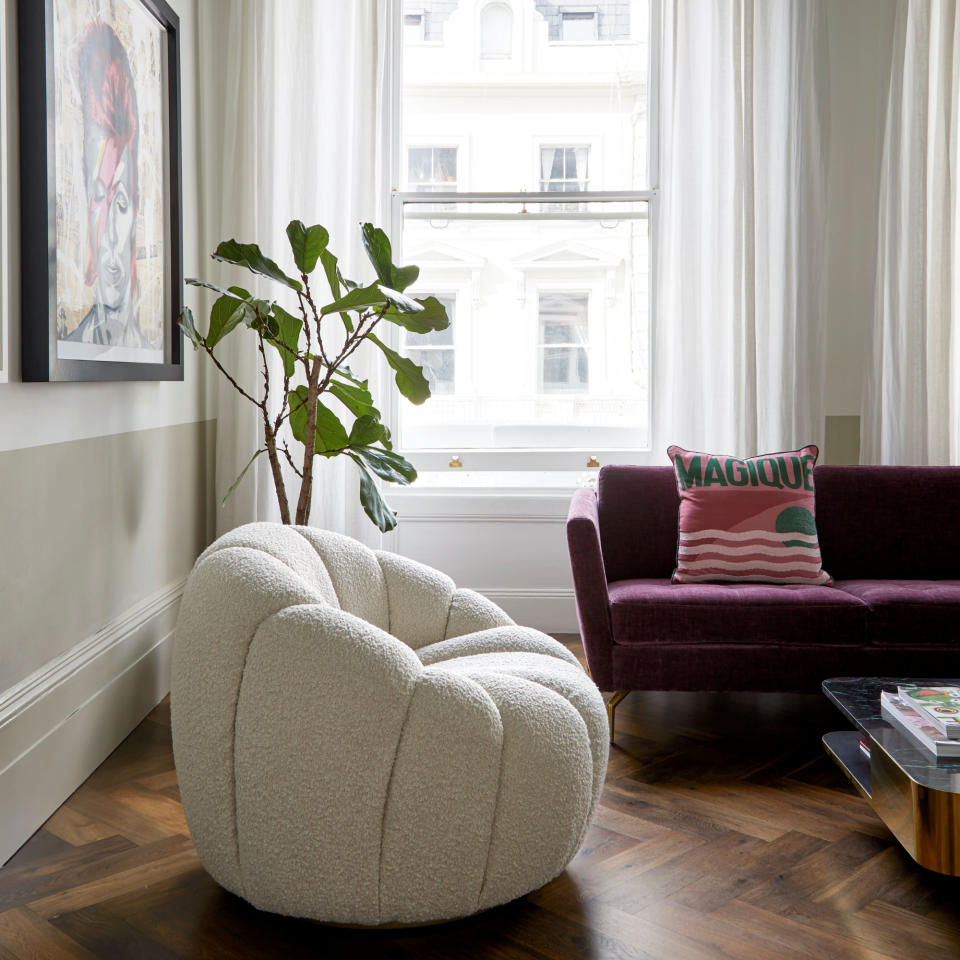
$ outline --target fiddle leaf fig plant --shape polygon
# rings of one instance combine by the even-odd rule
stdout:
[[[290,276],[255,244],[230,240],[219,243],[212,259],[240,267],[276,283],[294,308],[290,310],[275,300],[255,297],[242,286],[224,287],[194,278],[186,283],[216,292],[205,336],[201,333],[188,306],[178,320],[186,338],[199,350],[203,350],[230,384],[260,411],[264,441],[226,493],[225,500],[234,492],[251,466],[264,454],[268,456],[282,523],[309,524],[316,457],[349,456],[359,470],[361,504],[368,517],[385,533],[397,525],[396,515],[383,500],[376,479],[407,485],[417,478],[414,466],[393,449],[390,433],[375,405],[368,381],[355,374],[346,363],[364,340],[373,343],[384,355],[401,394],[416,405],[429,399],[430,387],[422,367],[392,349],[373,332],[384,321],[414,334],[427,334],[450,326],[444,306],[434,297],[415,299],[404,293],[419,277],[419,267],[393,265],[391,244],[385,233],[368,222],[361,225],[363,244],[377,277],[366,286],[343,277],[337,257],[329,250],[329,232],[321,225],[308,226],[294,219],[286,231],[297,276]],[[237,329],[249,330],[255,338],[260,360],[261,389],[258,397],[244,389],[225,367],[215,348]],[[285,482],[281,456],[300,481],[293,513]],[[329,289],[329,303],[311,287],[319,265]],[[276,382],[279,371],[268,362],[268,349],[277,351],[282,363],[282,382]],[[289,450],[288,434],[303,448],[296,455]]]

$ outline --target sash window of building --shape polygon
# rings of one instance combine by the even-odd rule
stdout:
[[[650,440],[650,332],[654,302],[652,269],[656,245],[655,116],[656,56],[651,56],[656,0],[601,0],[591,5],[566,5],[537,0],[420,0],[404,3],[404,13],[421,13],[429,24],[429,43],[417,46],[405,37],[400,100],[403,184],[394,195],[394,239],[402,261],[421,266],[420,280],[409,292],[416,297],[457,289],[452,333],[403,339],[403,351],[423,366],[436,394],[427,404],[399,406],[397,442],[425,470],[446,468],[452,450],[460,453],[474,469],[529,468],[580,470],[589,453],[629,461],[648,448]]]

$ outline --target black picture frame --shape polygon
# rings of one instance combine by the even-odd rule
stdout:
[[[132,5],[139,5],[157,21],[165,35],[164,124],[162,151],[167,191],[163,203],[165,254],[162,281],[165,297],[162,321],[163,362],[139,362],[120,359],[66,359],[58,354],[58,317],[57,263],[58,259],[56,121],[55,101],[54,0],[19,0],[18,11],[21,198],[21,260],[22,304],[21,353],[23,381],[183,380],[183,339],[177,321],[182,308],[183,278],[180,52],[179,17],[164,0],[130,0]],[[59,3],[81,4],[84,0],[55,0]]]

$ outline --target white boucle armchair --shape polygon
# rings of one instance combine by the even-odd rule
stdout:
[[[237,528],[214,543],[199,559],[187,583],[176,628],[172,683],[172,720],[175,758],[184,811],[201,861],[217,882],[261,909],[343,924],[421,923],[469,915],[519,897],[557,876],[578,850],[596,808],[608,758],[606,711],[599,692],[567,649],[540,631],[515,625],[496,605],[431,568],[389,553],[372,551],[353,539],[313,528],[260,523]]]

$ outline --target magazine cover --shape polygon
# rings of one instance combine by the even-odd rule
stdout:
[[[899,686],[898,691],[901,698],[929,720],[941,733],[951,739],[960,738],[960,687],[952,686]]]
[[[913,740],[938,757],[960,757],[960,741],[944,739],[938,730],[928,722],[902,698],[885,690],[881,694],[882,716],[895,727],[911,736]]]

